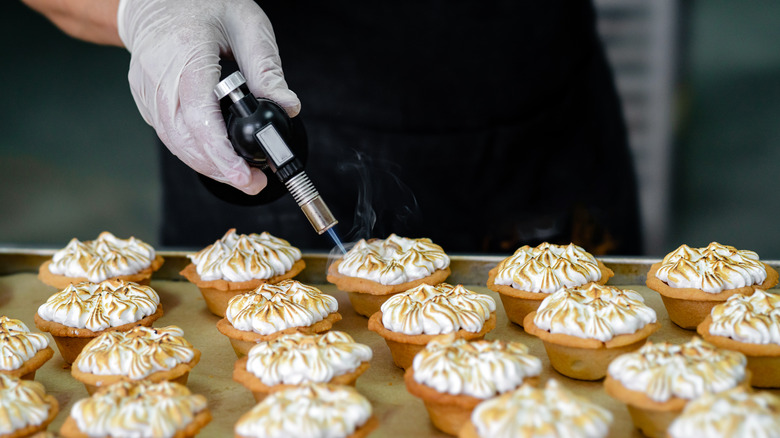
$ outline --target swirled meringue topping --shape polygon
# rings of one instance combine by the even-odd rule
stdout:
[[[225,280],[233,282],[239,282],[257,279],[267,279],[286,273],[302,255],[300,250],[290,245],[288,241],[274,236],[266,232],[259,234],[253,233],[248,235],[236,233],[235,229],[230,229],[224,236],[213,244],[192,255],[188,255],[201,279],[205,281],[218,280]]]
[[[71,327],[88,329],[94,331],[100,331],[110,327],[114,327],[135,322],[155,313],[160,302],[158,294],[150,287],[120,280],[108,280],[98,283],[84,282],[68,286],[61,291],[54,294],[42,305],[38,309],[38,315],[45,320],[52,321]]]
[[[259,342],[249,350],[246,370],[258,377],[266,385],[290,384],[295,385],[311,382],[325,383],[337,376],[355,371],[362,363],[370,361],[372,357],[372,351],[369,346],[357,343],[346,332],[330,331],[323,334],[309,335],[297,333],[283,335],[271,341]]]
[[[738,250],[732,246],[722,245],[716,242],[712,242],[705,248],[691,248],[686,245],[682,245],[674,251],[665,256],[655,276],[673,288],[694,288],[710,293],[718,293],[726,290],[761,284],[767,279],[767,273],[756,252],[745,250]]]
[[[582,248],[573,244],[563,246],[547,243],[543,243],[534,248],[527,245],[520,248],[510,257],[504,260],[499,264],[494,283],[498,285],[507,285],[519,290],[531,292],[552,293],[562,288],[580,286],[601,279],[601,273],[597,260]]]
[[[153,328],[138,326],[126,332],[112,331],[103,333],[88,343],[78,356],[74,365],[82,372],[100,375],[123,375],[135,380],[142,379],[156,372],[169,370],[182,363],[189,363],[195,356],[194,347],[184,338],[182,329],[176,326]]]
[[[727,337],[740,342],[759,344],[780,344],[780,295],[758,289],[750,296],[738,294],[732,296],[724,303],[715,306],[711,312],[712,323],[709,327],[709,332],[713,335]]]
[[[480,403],[472,413],[471,420],[477,430],[479,437],[486,438],[543,437],[598,438],[607,436],[613,419],[612,414],[605,409],[568,391],[555,380],[550,379],[542,390],[527,384],[518,389]]]
[[[122,239],[118,238],[108,231],[100,233],[96,240],[82,242],[75,238],[70,241],[66,247],[54,253],[48,270],[54,274],[70,277],[83,277],[92,282],[98,282],[114,277],[135,274],[151,266],[152,262],[155,258],[155,250],[148,244],[136,238]]]
[[[43,385],[34,381],[20,379],[0,374],[0,434],[11,435],[17,430],[27,427],[40,425],[48,418],[51,406],[45,401],[45,390]]]
[[[759,438],[780,438],[780,398],[768,392],[753,393],[742,387],[737,387],[726,391],[715,393],[707,393],[687,404],[682,413],[670,426],[668,433],[671,438],[686,438],[690,437],[709,438],[740,438],[744,437]]]
[[[584,287],[562,289],[545,298],[540,305],[534,319],[535,326],[553,333],[565,334],[582,338],[591,338],[605,342],[618,335],[634,333],[648,324],[656,322],[656,312],[645,304],[641,295],[636,291],[595,284],[590,284]]]
[[[541,360],[527,353],[529,347],[517,342],[491,341],[467,341],[450,334],[440,336],[432,340],[415,357],[413,362],[414,378],[416,382],[430,387],[440,392],[457,395],[462,394],[480,398],[487,398],[516,388],[521,385],[526,378],[537,376],[541,373]]]
[[[324,294],[317,288],[305,285],[295,280],[286,280],[275,284],[264,284],[250,292],[235,296],[229,301],[226,311],[226,318],[236,329],[244,331],[252,331],[262,335],[266,335],[292,327],[302,327],[311,325],[325,318],[331,313],[338,312],[338,302],[334,297]]]
[[[28,327],[22,321],[4,316],[0,316],[0,370],[8,371],[18,369],[27,361],[37,354],[37,352],[46,348],[49,343],[48,338],[42,334],[36,333],[31,333]]]
[[[691,341],[684,344],[656,343],[648,342],[636,352],[624,354],[613,360],[608,367],[608,374],[627,388],[644,393],[651,399],[658,402],[665,402],[675,397],[691,400],[706,392],[720,392],[734,387],[744,381],[746,374],[745,370],[747,362],[745,356],[738,352],[718,348],[695,336]]]
[[[368,421],[372,414],[372,408],[368,400],[351,387],[347,386],[324,384],[309,384],[272,393],[239,419],[235,426],[235,433],[244,437],[263,438],[280,438],[297,437],[336,438],[349,436]]]
[[[341,275],[366,279],[385,285],[394,285],[416,280],[429,276],[437,270],[445,269],[449,266],[450,260],[441,247],[427,238],[411,239],[392,234],[386,239],[369,242],[363,239],[359,240],[344,256],[338,267],[338,271]]]
[[[114,383],[99,390],[90,397],[76,402],[70,412],[80,431],[89,436],[136,437],[147,437],[166,438],[171,437],[191,423],[196,415],[207,408],[206,398],[201,395],[193,395],[186,386],[166,381],[155,383],[144,380]]]
[[[479,332],[496,307],[494,299],[490,296],[473,292],[460,285],[454,286],[444,283],[434,286],[424,284],[392,296],[381,305],[383,326],[387,329],[396,332],[410,335],[427,334],[431,335],[455,332],[461,329],[475,333]]]

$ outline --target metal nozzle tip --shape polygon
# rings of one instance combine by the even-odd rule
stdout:
[[[338,222],[320,196],[317,196],[310,201],[300,206],[302,210],[318,234],[322,234],[337,224]]]

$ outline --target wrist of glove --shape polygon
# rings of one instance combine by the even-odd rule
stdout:
[[[220,78],[219,58],[234,59],[247,80],[247,85],[253,94],[276,101],[293,117],[300,111],[300,100],[286,85],[271,23],[261,9],[251,0],[120,0],[118,12],[118,28],[120,37],[131,54],[128,78],[133,97],[144,120],[153,127],[167,148],[187,165],[202,174],[218,181],[229,184],[249,194],[257,194],[266,184],[266,177],[259,169],[251,168],[234,151],[228,140],[219,104],[213,90]]]

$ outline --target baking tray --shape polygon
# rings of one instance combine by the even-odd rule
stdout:
[[[203,353],[200,363],[192,370],[188,383],[189,390],[207,396],[214,420],[199,433],[203,437],[232,436],[234,422],[254,405],[253,394],[232,379],[232,370],[236,357],[227,339],[216,330],[216,323],[219,319],[208,311],[198,289],[177,273],[190,261],[185,257],[188,252],[158,251],[165,259],[165,265],[154,275],[151,285],[160,295],[165,314],[154,326],[177,325],[184,329],[185,337]],[[393,365],[389,350],[381,337],[366,329],[367,319],[352,311],[347,295],[325,281],[326,269],[330,260],[329,254],[305,253],[307,268],[295,278],[337,298],[343,319],[333,328],[349,333],[357,341],[370,346],[374,353],[370,369],[358,379],[357,389],[369,399],[381,424],[371,437],[447,437],[431,425],[422,401],[407,393],[403,381],[403,371]],[[529,346],[530,353],[540,358],[543,364],[542,382],[553,377],[576,393],[610,410],[614,416],[610,437],[641,437],[640,433],[633,427],[625,406],[605,394],[602,382],[587,382],[574,380],[559,374],[552,369],[541,341],[525,333],[521,327],[508,322],[498,295],[485,287],[488,271],[506,256],[483,256],[453,255],[451,259],[452,274],[447,282],[465,285],[477,292],[489,294],[497,301],[497,327],[485,338],[521,342]],[[53,254],[54,250],[37,249],[0,248],[0,314],[22,320],[35,332],[33,317],[37,309],[55,290],[39,281],[36,274],[39,266]],[[639,291],[656,312],[663,328],[651,336],[650,340],[680,343],[689,340],[695,332],[683,330],[671,323],[658,294],[643,286],[646,273],[657,259],[609,257],[600,259],[617,274],[608,283]],[[60,403],[61,411],[48,430],[58,431],[74,402],[88,395],[83,385],[71,377],[70,370],[58,353],[38,371],[36,377]],[[763,261],[776,268],[780,267],[779,261]]]

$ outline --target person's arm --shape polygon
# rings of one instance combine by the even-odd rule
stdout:
[[[126,47],[131,54],[128,78],[134,99],[144,120],[152,126],[168,149],[192,169],[217,181],[229,184],[249,194],[257,194],[266,184],[266,176],[261,170],[251,167],[236,154],[228,140],[221,111],[213,90],[220,78],[220,57],[235,59],[246,79],[250,92],[259,97],[267,97],[282,106],[291,117],[300,111],[300,101],[285,81],[271,23],[259,6],[250,0],[23,0],[27,5],[43,14],[68,35],[90,42]]]
[[[68,35],[81,40],[98,44],[120,46],[124,46],[117,31],[117,11],[120,0],[21,0],[28,6],[45,16],[60,29]]]

